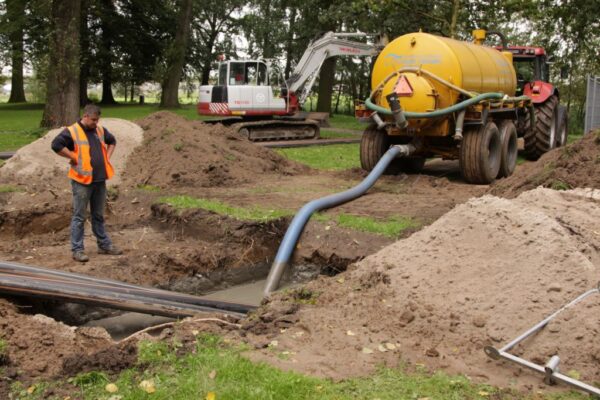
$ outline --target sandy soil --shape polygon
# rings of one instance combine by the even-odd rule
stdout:
[[[302,268],[310,266],[330,275],[349,270],[332,278],[322,277],[307,285],[306,291],[292,291],[285,298],[277,297],[256,316],[244,322],[242,338],[259,348],[252,357],[313,374],[338,378],[366,374],[381,362],[394,366],[401,360],[469,375],[483,381],[509,386],[519,373],[517,388],[530,388],[540,380],[512,367],[487,360],[481,346],[503,343],[595,282],[598,276],[598,202],[593,191],[561,193],[548,190],[528,191],[513,201],[482,195],[491,188],[463,183],[456,162],[428,162],[423,175],[384,177],[364,197],[326,213],[332,221],[308,223],[293,259]],[[50,267],[198,294],[265,275],[290,219],[282,219],[266,223],[239,221],[197,209],[181,213],[157,202],[161,196],[181,194],[220,200],[235,206],[296,210],[309,200],[346,189],[362,180],[363,171],[325,172],[299,165],[240,138],[226,128],[188,121],[164,111],[138,121],[144,132],[143,140],[126,123],[118,120],[113,128],[102,120],[117,137],[123,159],[115,163],[123,179],[111,189],[107,218],[108,231],[126,254],[119,256],[97,256],[89,230],[85,240],[92,261],[82,264],[71,261],[69,247],[70,192],[61,161],[49,151],[49,139],[43,138],[22,149],[20,154],[0,168],[0,183],[20,186],[22,192],[0,194],[0,259]],[[531,359],[543,359],[555,349],[570,356],[564,365],[580,372],[585,379],[598,380],[597,343],[592,340],[597,326],[597,299],[583,306],[590,314],[575,313],[571,318],[558,321],[563,327],[518,351]],[[12,312],[11,332],[0,325],[0,336],[9,338],[11,368],[22,371],[18,379],[67,375],[74,371],[73,362],[64,363],[59,346],[48,345],[44,349],[48,359],[62,365],[43,368],[27,362],[28,350],[17,345],[21,332],[42,329],[27,323],[32,316],[0,302],[0,312]],[[339,212],[385,218],[396,215],[410,217],[426,228],[407,230],[399,240],[342,228],[332,220]],[[105,341],[82,352],[92,369],[96,359],[134,359],[129,349],[105,350]],[[91,316],[88,308],[78,321],[72,310],[35,303],[33,307],[59,319],[82,323]],[[276,351],[259,349],[278,339],[279,349],[291,351],[293,356],[283,361]],[[572,333],[565,325],[577,320],[581,338],[550,336]],[[519,167],[523,174],[539,166],[538,162]],[[35,156],[37,149],[49,153],[48,157]],[[150,185],[158,191],[144,190],[140,185]],[[564,345],[554,348],[553,338]],[[60,164],[47,168],[49,160]]]
[[[545,154],[536,163],[529,163],[523,167],[518,168],[511,177],[499,181],[489,190],[493,194],[510,198],[515,197],[524,191],[532,189],[539,186],[548,187],[560,190],[575,188],[600,188],[600,130],[585,135],[582,139],[563,147],[555,149]]]
[[[337,379],[371,372],[380,364],[395,365],[401,360],[424,364],[433,370],[441,368],[450,373],[463,373],[480,381],[498,385],[529,389],[540,380],[514,366],[489,360],[482,350],[485,345],[501,346],[581,293],[596,286],[600,275],[600,236],[597,229],[600,212],[600,193],[558,192],[546,188],[523,193],[513,201],[486,195],[458,206],[431,225],[403,240],[398,241],[351,267],[349,271],[331,278],[323,278],[306,285],[305,291],[314,295],[314,305],[303,304],[294,296],[277,297],[257,317],[246,324],[250,341],[260,347],[265,343],[265,337],[278,343],[277,351],[287,351],[294,356],[284,362],[270,350],[258,351],[254,358],[270,361],[283,367]],[[599,328],[600,294],[590,299],[554,323],[544,333],[515,350],[518,355],[543,363],[553,354],[561,354],[563,371],[577,370],[583,379],[592,382],[600,380],[597,336]]]

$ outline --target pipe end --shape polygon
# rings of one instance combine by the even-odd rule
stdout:
[[[499,351],[495,348],[492,346],[486,346],[484,349],[484,351],[488,357],[492,358],[492,359],[496,360],[500,359],[501,356]]]
[[[279,287],[280,280],[287,265],[287,261],[279,261],[275,260],[271,267],[269,274],[267,278],[263,292],[263,298],[267,297]]]

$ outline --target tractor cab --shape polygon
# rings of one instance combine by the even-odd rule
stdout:
[[[522,95],[526,90],[526,85],[536,82],[549,82],[549,64],[544,49],[539,47],[511,46],[504,50],[513,53],[513,64],[517,78],[517,84],[516,95]]]
[[[502,47],[498,46],[496,49],[512,53],[513,57],[513,65],[516,73],[517,81],[516,96],[525,95],[530,97],[534,103],[541,103],[545,101],[552,95],[558,93],[553,85],[549,83],[550,79],[550,74],[549,67],[552,63],[548,59],[544,49],[540,47],[518,46],[512,46]]]

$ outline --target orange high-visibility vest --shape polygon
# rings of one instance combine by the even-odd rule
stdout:
[[[92,183],[93,175],[90,153],[90,146],[86,135],[79,123],[75,123],[67,128],[70,133],[74,143],[74,152],[77,158],[78,166],[71,166],[68,173],[68,177],[82,184],[88,185]],[[114,170],[108,158],[104,138],[104,130],[101,126],[97,126],[96,131],[101,145],[106,173],[106,178],[109,179],[114,175]]]

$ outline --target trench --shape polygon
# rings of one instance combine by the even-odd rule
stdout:
[[[211,300],[218,300],[259,306],[262,299],[265,281],[275,254],[289,222],[285,219],[259,223],[235,220],[196,209],[181,215],[165,205],[155,205],[153,209],[150,223],[156,231],[176,236],[180,239],[198,238],[213,245],[229,248],[230,252],[223,252],[220,259],[214,260],[213,268],[207,270],[194,265],[174,265],[173,260],[155,259],[156,267],[165,271],[178,270],[169,280],[154,286],[161,289],[201,296]],[[27,297],[15,297],[10,299],[19,306],[24,314],[42,314],[71,326],[101,326],[117,341],[139,330],[169,321],[173,319],[82,304]],[[288,287],[310,281],[320,274],[333,275],[355,260],[339,258],[331,260],[316,253],[308,259],[304,258],[287,270],[283,277],[282,287]],[[3,239],[18,239],[26,235],[37,240],[42,240],[43,235],[56,232],[56,226],[46,224],[48,216],[41,213],[30,213],[28,223],[40,227],[48,227],[48,232],[41,229],[27,233],[13,229],[24,218],[21,214],[14,220],[5,221]],[[230,268],[225,266],[237,257],[231,252],[246,254],[246,263]]]

